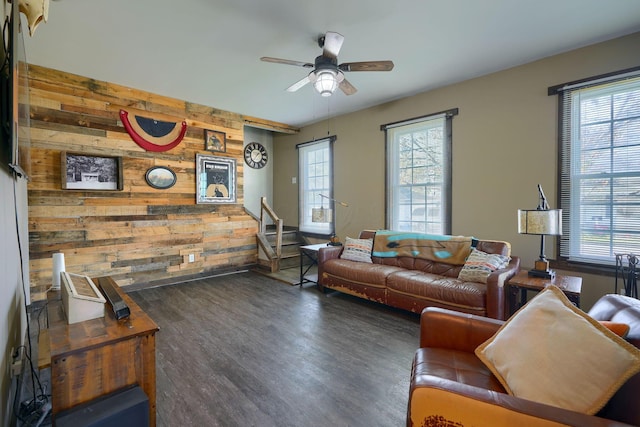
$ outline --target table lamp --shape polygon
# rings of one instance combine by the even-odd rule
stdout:
[[[547,201],[541,186],[538,184],[539,198],[539,204],[535,210],[518,210],[518,233],[522,234],[541,235],[540,255],[539,259],[535,261],[534,268],[528,272],[528,276],[550,279],[555,278],[555,272],[549,269],[549,263],[545,255],[545,235],[562,235],[562,209],[549,209]]]

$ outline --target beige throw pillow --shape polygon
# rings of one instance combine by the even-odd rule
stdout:
[[[371,254],[373,243],[373,239],[355,239],[348,237],[346,237],[344,248],[340,257],[342,259],[350,260],[359,262],[372,263]]]
[[[549,286],[524,306],[501,327],[494,336],[478,347],[475,353],[494,374],[503,385],[509,394],[522,398],[592,415],[598,412],[627,379],[640,371],[640,350],[613,333],[572,304],[558,287]]]
[[[467,258],[463,267],[460,272],[458,277],[460,280],[487,283],[488,276],[494,271],[506,267],[510,261],[510,258],[506,256],[495,254],[491,254],[478,250],[474,248]]]

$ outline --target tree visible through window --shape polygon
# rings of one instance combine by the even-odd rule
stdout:
[[[382,126],[386,133],[387,155],[387,227],[395,230],[419,232],[433,234],[450,234],[451,134],[451,117],[458,113],[455,109],[447,112]]]
[[[602,264],[615,264],[615,253],[640,253],[640,78],[624,75],[556,88],[556,93],[560,92],[561,119],[561,174],[560,189],[564,233],[561,238],[560,255],[573,261]]]

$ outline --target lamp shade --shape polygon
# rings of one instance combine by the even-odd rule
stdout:
[[[329,223],[333,222],[333,214],[332,209],[322,208],[312,208],[312,222],[317,223]]]
[[[326,97],[331,95],[337,89],[338,85],[338,81],[337,76],[335,72],[331,70],[320,70],[316,72],[316,79],[314,82],[314,86],[316,90],[321,96]]]
[[[522,234],[545,235],[562,235],[562,209],[553,209],[545,210],[537,209],[535,210],[518,210],[518,233]]]

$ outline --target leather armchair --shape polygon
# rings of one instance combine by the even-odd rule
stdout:
[[[629,379],[597,416],[592,416],[522,399],[508,395],[497,379],[474,354],[475,348],[488,339],[499,329],[503,321],[428,306],[421,314],[420,345],[413,362],[407,411],[407,426],[449,425],[454,426],[551,426],[560,425],[583,426],[616,426],[640,424],[640,407],[637,402],[640,391],[640,373]],[[597,302],[589,313],[597,320],[610,320],[629,324],[631,329],[627,340],[638,347],[640,343],[640,301],[619,295],[606,295]]]

